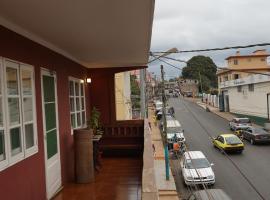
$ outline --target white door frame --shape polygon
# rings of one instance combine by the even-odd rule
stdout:
[[[43,125],[44,147],[45,170],[46,182],[46,187],[47,199],[51,199],[59,189],[61,187],[62,183],[61,164],[60,148],[59,133],[59,128],[58,111],[58,107],[57,88],[57,78],[56,73],[55,71],[51,71],[45,68],[41,68],[41,86],[42,106]],[[60,183],[59,183],[55,185],[55,189],[52,191],[49,190],[48,179],[49,175],[48,174],[48,166],[51,164],[48,162],[47,155],[46,130],[45,111],[43,84],[43,75],[46,75],[54,77],[55,81],[55,85],[54,83],[55,89],[55,99],[56,119],[56,126],[57,132],[56,130],[57,138],[57,145],[58,151],[56,155],[51,158],[55,157],[55,159],[59,160],[60,165],[59,167]]]

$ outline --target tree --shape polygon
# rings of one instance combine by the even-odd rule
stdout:
[[[171,78],[170,77],[169,82],[173,82],[177,81],[177,78]]]
[[[138,84],[137,79],[135,75],[131,75],[130,77],[131,91],[131,95],[140,95],[140,89]]]
[[[131,96],[132,108],[140,108],[140,88],[135,75],[131,75],[130,78]]]
[[[187,66],[182,69],[182,77],[186,79],[195,79],[199,81],[199,85],[202,84],[202,87],[203,91],[208,91],[212,88],[217,88],[217,77],[216,75],[217,67],[211,58],[199,55],[200,56],[195,56],[190,59],[187,63]],[[201,78],[201,82],[200,84],[200,80]],[[200,86],[199,89],[201,90]]]

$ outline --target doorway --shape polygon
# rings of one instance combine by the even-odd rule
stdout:
[[[44,140],[45,163],[46,179],[46,183],[47,199],[52,198],[54,194],[58,191],[62,184],[61,177],[61,164],[60,155],[59,140],[58,117],[56,83],[56,73],[43,69],[41,72],[42,97],[43,118]]]

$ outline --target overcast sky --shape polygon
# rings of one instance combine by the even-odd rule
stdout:
[[[151,51],[165,51],[175,46],[179,50],[201,49],[230,46],[246,45],[250,44],[270,42],[270,0],[182,0],[156,0],[155,12],[152,36]],[[222,67],[226,66],[224,59],[230,55],[235,54],[236,50],[229,50],[225,51],[220,51],[205,53],[188,53],[169,56],[184,60],[188,60],[195,55],[203,55],[210,56],[218,66]],[[164,65],[167,78],[179,75],[181,72],[170,67],[165,64]],[[157,61],[150,64],[149,70],[160,76],[160,63]],[[241,54],[248,54],[257,49],[263,48],[261,47],[242,50],[240,50]],[[182,68],[184,65],[177,62],[169,61],[173,64]],[[266,49],[270,52],[269,45]]]

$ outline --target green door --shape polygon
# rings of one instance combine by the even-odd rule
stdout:
[[[43,114],[44,142],[45,148],[46,170],[46,179],[47,199],[51,198],[57,191],[61,185],[61,167],[59,147],[58,121],[57,108],[56,77],[55,73],[49,72],[43,69],[42,73],[42,77],[43,107]]]

